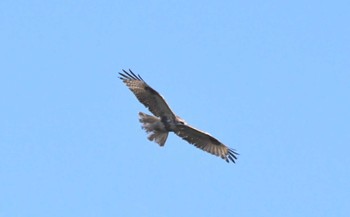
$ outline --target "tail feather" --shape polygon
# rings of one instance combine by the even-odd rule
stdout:
[[[157,143],[161,146],[164,146],[168,136],[168,132],[165,128],[164,124],[161,122],[160,118],[142,113],[143,112],[139,112],[139,120],[142,124],[142,128],[149,134],[148,137],[149,140]]]
[[[164,146],[165,143],[167,139],[168,135],[168,133],[166,132],[153,131],[149,134],[148,138],[150,141],[154,141],[160,145],[160,146]]]

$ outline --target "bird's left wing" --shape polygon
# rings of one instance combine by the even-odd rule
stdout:
[[[235,150],[229,148],[223,144],[215,138],[209,134],[205,132],[201,131],[190,126],[185,124],[180,124],[182,125],[178,125],[176,130],[174,131],[177,135],[191,144],[195,145],[196,147],[201,149],[207,152],[220,157],[228,162],[232,161],[234,164],[238,154]]]

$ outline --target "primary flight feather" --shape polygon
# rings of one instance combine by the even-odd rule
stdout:
[[[233,162],[234,164],[238,154],[234,149],[230,149],[208,133],[199,130],[190,126],[181,118],[174,114],[162,96],[145,82],[140,75],[135,75],[129,68],[129,72],[123,70],[124,73],[119,73],[121,77],[119,77],[135,95],[139,101],[147,107],[154,116],[139,112],[139,119],[142,124],[142,128],[148,133],[148,140],[157,142],[160,146],[164,146],[169,132],[173,132],[186,141],[207,152],[220,157],[228,162]]]

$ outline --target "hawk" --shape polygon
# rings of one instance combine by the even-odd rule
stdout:
[[[150,115],[140,112],[139,113],[139,120],[142,124],[142,128],[147,132],[149,140],[157,143],[161,146],[164,146],[170,131],[174,133],[191,144],[209,153],[220,157],[228,162],[233,162],[234,164],[238,154],[234,149],[231,149],[209,134],[203,131],[197,129],[189,125],[172,111],[162,96],[144,81],[140,75],[135,75],[129,68],[129,72],[123,70],[124,73],[120,73],[120,78],[133,93],[142,104],[149,109],[149,111],[154,115]]]

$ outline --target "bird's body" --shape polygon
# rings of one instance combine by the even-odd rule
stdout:
[[[182,119],[174,114],[162,96],[145,82],[139,75],[135,75],[131,70],[127,71],[123,70],[124,73],[118,73],[121,75],[120,79],[124,82],[135,95],[139,101],[145,105],[155,116],[150,115],[140,112],[139,115],[139,120],[142,124],[142,128],[148,133],[148,139],[157,143],[161,146],[164,146],[169,132],[173,132],[183,139],[201,149],[224,159],[228,162],[230,161],[234,162],[237,158],[238,153],[234,150],[227,147],[209,134],[190,126]]]

